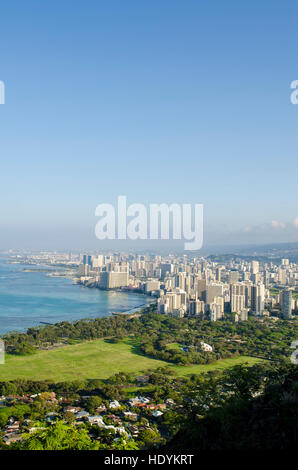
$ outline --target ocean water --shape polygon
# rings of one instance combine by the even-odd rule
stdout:
[[[67,278],[47,276],[43,273],[37,271],[41,266],[37,267],[19,264],[7,264],[4,259],[0,257],[0,335],[13,331],[23,331],[30,327],[39,325],[43,322],[54,323],[65,320],[72,321],[84,318],[93,318],[106,316],[116,312],[132,311],[148,302],[148,298],[140,294],[123,293],[103,291],[97,289],[84,287],[72,284],[72,280]],[[24,272],[24,269],[35,269],[36,272]]]

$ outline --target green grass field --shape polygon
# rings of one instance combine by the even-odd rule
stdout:
[[[250,365],[263,362],[262,360],[254,357],[244,356],[240,356],[235,358],[225,359],[220,360],[212,364],[204,365],[179,366],[170,366],[181,376],[186,376],[192,374],[198,374],[208,372],[214,370],[219,370],[228,368],[237,365],[246,363]]]
[[[70,345],[48,351],[40,351],[35,354],[27,356],[18,356],[6,355],[6,363],[0,366],[0,381],[12,380],[18,378],[34,380],[50,380],[55,382],[78,379],[107,378],[116,373],[122,371],[129,373],[141,373],[149,369],[167,366],[172,368],[180,375],[197,374],[211,370],[227,368],[237,364],[247,362],[251,365],[261,360],[245,356],[231,359],[225,359],[211,365],[175,366],[164,361],[152,359],[142,355],[131,337],[116,344],[112,344],[102,339],[80,343],[75,345]]]

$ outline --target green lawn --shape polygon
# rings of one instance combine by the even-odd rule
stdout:
[[[182,345],[176,342],[175,343],[171,343],[167,344],[166,349],[171,350],[176,350],[181,351],[181,349]]]
[[[18,378],[37,380],[51,380],[56,382],[70,380],[90,378],[106,378],[120,371],[131,373],[141,373],[149,369],[155,369],[161,366],[169,366],[177,371],[179,375],[196,374],[210,370],[229,367],[236,364],[247,362],[252,364],[260,361],[258,359],[245,357],[222,360],[210,365],[175,366],[164,361],[152,359],[141,355],[132,338],[129,338],[116,344],[112,344],[102,339],[80,343],[75,345],[70,345],[48,351],[40,351],[35,354],[27,356],[18,356],[6,355],[6,363],[0,366],[0,381],[11,380]]]
[[[240,356],[238,357],[232,358],[219,360],[214,363],[206,365],[201,365],[181,366],[183,367],[177,366],[173,366],[173,369],[181,376],[185,376],[191,374],[198,374],[210,371],[215,370],[225,369],[240,364],[247,363],[250,365],[263,362],[262,360],[254,357],[244,356]]]

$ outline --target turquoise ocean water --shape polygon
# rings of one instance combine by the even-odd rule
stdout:
[[[107,316],[114,312],[132,311],[148,302],[148,298],[140,294],[123,293],[102,291],[97,289],[73,285],[72,280],[60,277],[51,277],[37,271],[41,266],[35,267],[36,272],[24,272],[24,269],[34,269],[33,266],[18,264],[7,264],[4,259],[0,257],[0,335],[13,331],[23,331],[30,327],[39,325],[43,322],[55,323],[64,320],[72,321],[84,318],[93,318]]]

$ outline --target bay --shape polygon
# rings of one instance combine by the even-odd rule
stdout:
[[[110,315],[114,312],[132,312],[148,302],[148,298],[141,294],[104,291],[94,288],[89,288],[73,284],[72,278],[48,276],[43,272],[38,271],[42,266],[33,267],[21,264],[11,264],[0,258],[0,335],[13,331],[23,331],[30,327],[41,325],[41,322],[55,323],[61,321],[73,321],[85,318],[95,318]],[[24,272],[24,269],[29,269],[35,272]]]

